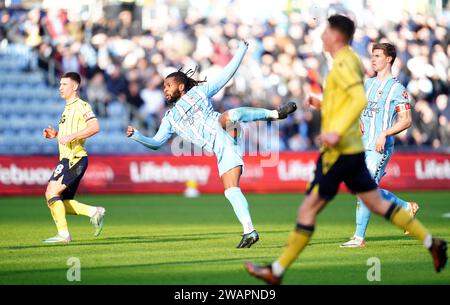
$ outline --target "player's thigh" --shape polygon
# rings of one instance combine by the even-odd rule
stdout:
[[[64,191],[67,187],[66,185],[62,184],[63,177],[61,177],[57,180],[52,180],[48,183],[45,194],[47,199],[47,200],[52,198],[51,197],[57,196],[63,193]]]
[[[225,174],[231,170],[235,169],[236,167],[240,167],[240,172],[239,177],[244,171],[244,164],[243,160],[241,147],[237,144],[233,143],[232,139],[228,139],[228,140],[217,143],[217,147],[215,153],[217,160],[219,172],[221,179]],[[236,176],[234,172],[232,176]],[[231,175],[230,173],[226,176]]]
[[[62,182],[67,185],[67,187],[62,194],[63,199],[73,199],[78,189],[80,183],[83,177],[88,165],[88,161],[87,157],[83,157],[71,168],[69,169],[67,177],[67,178]]]
[[[225,190],[231,187],[237,187],[239,186],[239,182],[242,171],[242,166],[237,166],[233,168],[224,173],[221,177],[222,182]]]
[[[322,153],[316,163],[316,168],[313,180],[307,189],[306,194],[309,195],[313,193],[317,193],[319,197],[326,201],[330,201],[334,198],[338,191],[340,183],[342,182],[346,170],[342,163],[342,157],[339,157],[331,166],[327,171],[324,170],[323,163],[323,159],[324,157]]]
[[[59,195],[63,192],[66,187],[66,186],[63,182],[68,173],[69,169],[69,163],[68,159],[62,159],[57,165],[52,173],[51,177],[49,179],[46,191],[46,197],[50,197],[54,196]]]
[[[385,174],[385,170],[390,159],[390,154],[385,152],[381,153],[379,153],[376,151],[366,151],[365,154],[365,161],[369,172],[377,184],[379,183],[381,179]]]
[[[377,214],[381,215],[385,215],[390,206],[388,202],[383,200],[377,189],[366,192],[358,193],[357,194],[358,196],[371,211]]]
[[[48,196],[62,195],[63,199],[73,199],[74,195],[78,188],[80,182],[87,168],[88,163],[87,161],[87,157],[83,157],[70,167],[68,159],[63,159],[58,165],[55,169],[49,181]]]
[[[305,197],[298,210],[297,218],[297,222],[306,225],[313,225],[315,222],[315,218],[318,213],[325,207],[328,201],[320,197],[319,193],[311,192]]]
[[[344,182],[349,189],[350,189],[352,193],[361,193],[368,192],[374,190],[378,187],[376,182],[369,171],[365,161],[365,157],[364,153],[357,153],[359,154],[346,155],[343,161],[344,166],[347,168],[347,171],[344,178]]]

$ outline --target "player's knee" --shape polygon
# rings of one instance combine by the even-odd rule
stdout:
[[[59,194],[57,190],[53,187],[50,185],[49,185],[46,190],[45,195],[47,202],[51,199],[55,197],[59,196]]]
[[[53,205],[52,204],[58,201],[63,200],[61,196],[57,195],[56,195],[52,197],[47,199],[47,205],[49,208]]]
[[[47,201],[51,198],[52,194],[52,192],[47,189],[45,192],[45,197]]]
[[[222,128],[224,128],[225,130],[228,120],[229,122],[229,115],[227,110],[226,112],[225,112],[219,116],[219,123],[221,124]]]
[[[379,214],[381,206],[382,199],[380,198],[382,197],[377,197],[379,198],[370,199],[366,199],[366,201],[364,201],[365,206],[372,212],[378,214]]]
[[[298,218],[304,222],[306,222],[306,223],[312,218],[315,216],[316,212],[311,204],[308,203],[310,202],[305,202],[299,207],[298,214]]]

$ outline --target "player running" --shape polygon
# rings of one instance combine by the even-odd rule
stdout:
[[[358,195],[372,212],[384,217],[396,226],[409,231],[411,235],[421,241],[431,254],[436,272],[440,272],[445,267],[447,260],[447,242],[434,237],[418,220],[411,217],[410,213],[400,206],[382,199],[376,183],[369,173],[365,160],[363,143],[358,129],[358,123],[361,112],[367,105],[363,82],[363,71],[360,61],[349,45],[355,31],[355,26],[352,20],[342,15],[333,15],[328,18],[328,23],[322,35],[324,50],[330,53],[334,60],[333,65],[327,77],[324,92],[324,98],[321,108],[321,152],[313,179],[306,193],[307,195],[298,209],[297,222],[293,231],[289,234],[286,246],[279,258],[269,265],[262,266],[251,262],[246,262],[244,267],[251,275],[271,284],[281,284],[284,274],[308,244],[314,231],[317,216],[334,197],[337,193],[341,182],[345,183],[350,190]]]
[[[213,152],[217,158],[219,173],[225,190],[224,194],[231,204],[235,213],[243,228],[243,234],[237,248],[249,248],[259,240],[259,236],[253,225],[249,210],[248,203],[239,186],[239,181],[242,174],[244,165],[241,150],[239,144],[239,134],[233,126],[240,122],[266,121],[284,119],[298,107],[292,102],[282,106],[277,110],[269,110],[261,108],[244,107],[228,110],[222,114],[213,110],[211,99],[220,89],[224,87],[233,76],[237,70],[248,48],[248,42],[241,41],[237,52],[216,80],[204,84],[191,78],[195,70],[184,73],[179,70],[167,76],[164,81],[164,94],[167,100],[173,107],[166,111],[158,131],[154,137],[150,138],[144,136],[130,125],[127,130],[127,136],[149,148],[156,150],[169,140],[174,133],[209,152]]]
[[[87,153],[84,147],[85,139],[90,137],[100,131],[100,127],[96,118],[89,104],[79,98],[78,93],[81,81],[79,74],[74,72],[69,72],[64,74],[61,78],[59,90],[61,97],[65,99],[66,105],[59,122],[59,132],[50,126],[43,130],[43,136],[48,139],[57,138],[59,145],[60,161],[51,176],[45,193],[47,204],[50,210],[58,231],[56,236],[44,240],[45,243],[71,242],[71,237],[69,233],[65,214],[88,216],[95,229],[94,236],[98,236],[102,230],[105,212],[105,208],[87,205],[74,200],[75,194],[88,165]]]

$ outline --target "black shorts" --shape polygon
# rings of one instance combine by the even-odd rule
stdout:
[[[88,165],[88,161],[87,157],[82,157],[73,167],[69,168],[69,160],[64,158],[59,163],[56,167],[51,176],[49,181],[58,181],[62,177],[62,184],[66,185],[67,187],[61,195],[63,199],[73,199],[77,190],[81,180],[86,170]]]
[[[321,154],[316,164],[316,168],[313,181],[307,190],[306,194],[310,194],[314,189],[318,187],[318,193],[321,198],[329,201],[333,199],[337,193],[341,182],[345,183],[352,193],[358,193],[370,191],[376,189],[377,185],[367,168],[365,161],[365,153],[357,153],[359,154],[344,155],[340,155],[334,164],[330,168],[326,174],[323,173],[322,160],[323,154]]]

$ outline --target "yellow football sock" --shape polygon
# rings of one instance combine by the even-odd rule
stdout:
[[[287,244],[278,260],[277,260],[280,264],[285,269],[291,265],[295,260],[308,243],[311,237],[314,230],[314,226],[305,226],[298,224],[296,230],[292,231],[289,235],[288,239]]]
[[[67,212],[73,215],[82,215],[86,216],[91,217],[93,209],[94,209],[94,214],[96,208],[92,206],[81,203],[75,200],[65,200],[63,201]]]
[[[58,199],[53,201],[49,203],[49,207],[51,211],[52,216],[56,225],[58,232],[68,232],[68,227],[65,215],[65,208],[63,203],[62,200]]]
[[[405,230],[409,231],[410,235],[411,235],[422,241],[423,243],[427,236],[430,236],[430,232],[422,225],[420,221],[412,218],[409,212],[399,206],[394,207],[391,215],[390,216],[390,221],[397,226]]]

